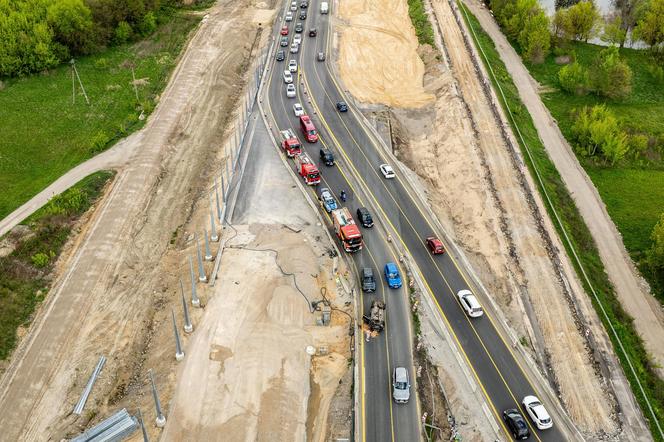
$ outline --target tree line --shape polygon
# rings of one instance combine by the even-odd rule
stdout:
[[[49,69],[75,56],[89,54],[100,51],[109,46],[123,43],[151,34],[156,28],[160,17],[177,5],[177,0],[0,0],[0,73],[0,77],[20,76]]]
[[[591,0],[558,2],[557,5],[572,5],[558,8],[553,18],[549,18],[537,0],[487,0],[496,18],[509,38],[518,43],[525,59],[533,63],[542,63],[554,45],[561,42],[575,40],[586,42],[597,35],[605,41],[623,47],[629,34],[634,41],[639,40],[646,44],[652,53],[661,60],[664,55],[664,0],[614,0],[618,13],[605,23]]]

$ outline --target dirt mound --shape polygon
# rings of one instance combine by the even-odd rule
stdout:
[[[339,5],[339,13],[345,24],[337,28],[341,30],[339,53],[339,70],[345,86],[356,98],[365,103],[376,103],[402,107],[420,107],[432,102],[434,97],[423,88],[424,65],[418,54],[418,41],[408,15],[408,7],[405,1],[395,0],[384,0],[378,1],[360,0],[358,1],[342,1]]]

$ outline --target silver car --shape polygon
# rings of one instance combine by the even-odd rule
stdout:
[[[410,385],[408,373],[407,369],[404,367],[397,367],[394,369],[393,376],[392,393],[394,401],[397,403],[408,403],[410,396]]]

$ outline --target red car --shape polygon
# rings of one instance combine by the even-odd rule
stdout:
[[[434,237],[428,237],[427,239],[426,237],[426,242],[427,246],[432,254],[436,255],[438,254],[442,254],[446,251],[445,250],[442,243],[438,238]]]
[[[280,33],[283,37],[284,36],[288,35],[289,31],[289,30],[288,26],[283,26],[281,29]]]

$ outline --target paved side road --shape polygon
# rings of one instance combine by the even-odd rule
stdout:
[[[99,154],[70,170],[50,185],[0,221],[0,236],[4,235],[14,227],[47,203],[53,196],[62,193],[87,176],[98,171],[106,169],[114,169],[124,166],[132,156],[138,144],[136,138],[141,136],[139,131],[122,140],[110,149]]]
[[[537,83],[531,76],[487,9],[475,1],[464,2],[479,20],[482,26],[492,39],[518,90],[521,99],[530,113],[548,154],[561,175],[596,243],[603,263],[623,307],[636,320],[634,324],[638,332],[644,340],[647,350],[655,358],[655,366],[664,367],[664,312],[649,292],[646,285],[638,274],[624,246],[620,235],[609,216],[597,190],[577,160],[571,148],[560,131],[555,121],[542,102],[537,92]]]

